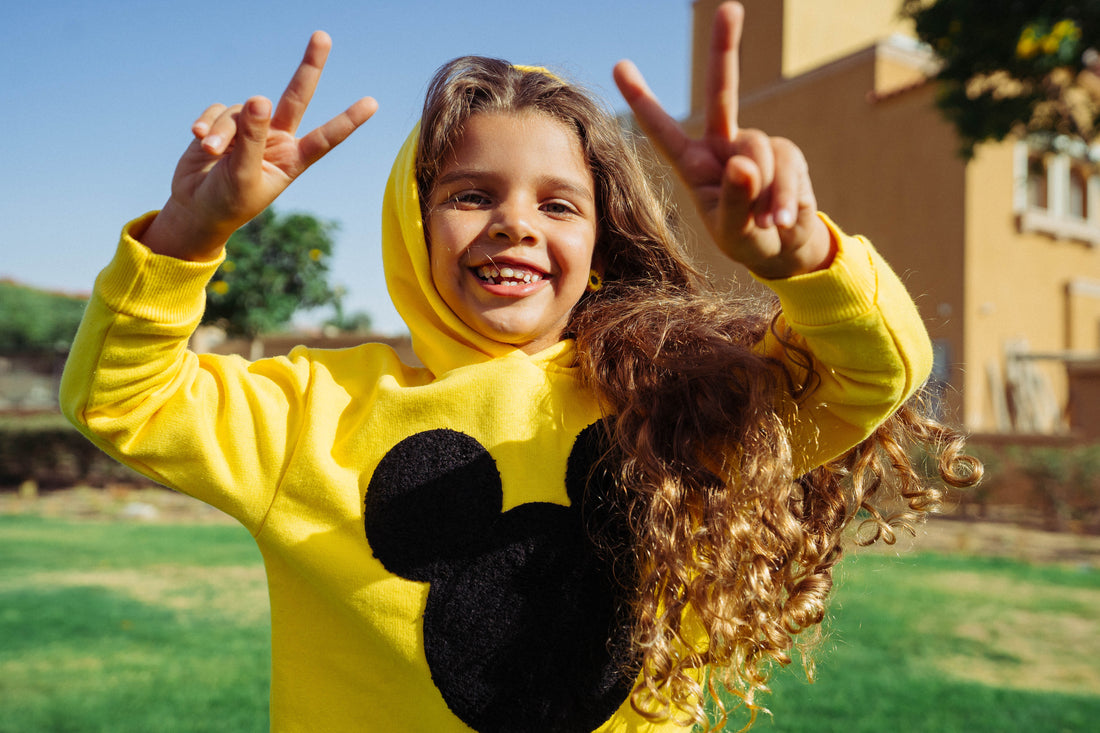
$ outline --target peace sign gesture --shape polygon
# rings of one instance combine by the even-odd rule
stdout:
[[[140,239],[155,252],[191,260],[214,259],[230,235],[273,202],[293,180],[352,133],[376,112],[377,102],[367,96],[343,112],[299,139],[295,134],[311,100],[332,45],[329,35],[319,31],[312,35],[304,57],[272,113],[271,101],[257,96],[235,106],[212,105],[191,125],[194,139],[177,164],[169,200]]]
[[[798,147],[787,139],[770,137],[762,132],[738,127],[739,47],[744,17],[743,7],[734,1],[721,4],[716,13],[707,73],[705,127],[702,139],[691,139],[676,120],[663,109],[632,62],[622,60],[614,69],[615,81],[646,134],[687,185],[714,241],[727,256],[745,265],[758,276],[769,279],[787,277],[827,267],[833,255],[831,235],[816,214],[816,203],[805,159]]]

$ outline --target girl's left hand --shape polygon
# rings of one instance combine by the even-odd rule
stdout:
[[[745,11],[738,2],[726,2],[716,12],[708,69],[704,133],[702,139],[690,139],[679,123],[664,110],[633,63],[624,60],[615,66],[614,79],[645,133],[688,186],[699,211],[717,245],[730,258],[745,265],[757,276],[767,279],[784,278],[824,268],[833,260],[834,248],[831,235],[819,217],[806,161],[798,147],[791,141],[738,127],[739,46]]]

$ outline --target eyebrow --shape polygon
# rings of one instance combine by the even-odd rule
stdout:
[[[461,182],[476,183],[487,179],[492,182],[499,180],[500,176],[491,171],[469,168],[452,170],[438,177],[435,182],[433,188]],[[539,186],[564,191],[591,203],[595,202],[593,191],[568,179],[555,176],[544,176],[539,178],[537,182]]]

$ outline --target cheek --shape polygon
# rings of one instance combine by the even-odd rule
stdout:
[[[463,250],[459,234],[451,222],[435,220],[429,223],[425,233],[428,246],[428,254],[433,274],[445,269],[450,268],[456,264]]]
[[[426,225],[426,237],[430,242],[429,249],[445,249],[453,255],[461,254],[475,241],[487,225],[482,221],[482,217],[474,216],[469,212],[459,212],[450,211],[433,216]]]
[[[581,276],[587,281],[589,272],[596,264],[597,259],[595,253],[595,232],[590,230],[578,234],[570,244],[569,263],[571,269],[576,275]]]

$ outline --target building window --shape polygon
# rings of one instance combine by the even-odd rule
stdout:
[[[1069,172],[1069,189],[1068,212],[1070,216],[1076,219],[1088,220],[1088,173],[1080,165],[1072,165]]]
[[[1017,215],[1020,231],[1042,233],[1056,238],[1080,241],[1100,246],[1100,169],[1096,164],[1097,152],[1083,143],[1067,142],[1059,138],[1017,143],[1015,152],[1017,185],[1014,206]]]
[[[1027,204],[1030,209],[1048,209],[1048,184],[1047,167],[1042,157],[1038,155],[1028,155],[1027,184]]]

